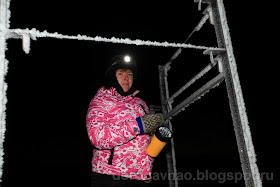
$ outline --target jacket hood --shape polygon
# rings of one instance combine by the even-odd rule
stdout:
[[[111,87],[115,88],[120,95],[125,96],[130,95],[135,91],[135,87],[137,80],[137,70],[136,63],[134,60],[127,56],[123,55],[118,55],[114,57],[113,57],[106,71],[105,76],[105,87],[106,89],[110,89]],[[124,92],[116,77],[116,73],[115,73],[117,69],[130,69],[133,73],[133,83],[130,89],[126,92]]]

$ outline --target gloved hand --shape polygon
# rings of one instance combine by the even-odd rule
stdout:
[[[136,120],[140,129],[140,134],[143,134],[151,132],[158,127],[162,125],[164,121],[164,117],[163,117],[162,113],[158,113],[154,114],[148,114],[144,116],[141,117],[137,117]]]

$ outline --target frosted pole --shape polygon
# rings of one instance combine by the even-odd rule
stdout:
[[[159,74],[160,89],[161,101],[163,112],[164,115],[166,115],[172,108],[171,104],[167,102],[164,101],[167,101],[169,98],[169,94],[167,78],[167,74],[168,68],[165,66],[158,66]],[[170,144],[167,144],[168,148],[168,153],[167,151],[166,157],[167,165],[168,175],[174,176],[169,179],[169,187],[178,187],[177,171],[176,166],[175,148],[174,145],[174,139],[172,138]],[[164,125],[169,127],[172,131],[172,125],[170,121],[168,119],[164,124]]]
[[[256,162],[256,157],[251,135],[243,97],[241,87],[237,70],[236,62],[234,57],[232,45],[224,6],[222,0],[216,0],[211,2],[213,12],[214,24],[218,42],[218,46],[226,49],[226,52],[222,56],[222,62],[224,75],[228,94],[229,101],[233,122],[241,163],[242,168],[246,187],[261,187],[262,183]]]
[[[5,122],[6,115],[5,111],[6,109],[6,105],[7,99],[6,95],[7,85],[4,80],[5,76],[7,72],[7,66],[8,62],[5,58],[6,44],[6,38],[5,33],[7,28],[8,30],[9,26],[9,22],[10,12],[9,10],[10,0],[0,0],[0,182],[2,181],[3,169],[3,162],[4,164],[3,157],[4,153],[3,144],[5,135],[6,125],[5,127],[6,121]]]

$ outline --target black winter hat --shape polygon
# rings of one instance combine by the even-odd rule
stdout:
[[[130,56],[124,55],[118,55],[114,57],[113,57],[110,62],[105,74],[106,83],[105,84],[106,89],[108,89],[112,87],[116,88],[117,91],[120,95],[125,96],[132,94],[135,90],[135,86],[137,75],[137,68],[136,63]],[[124,92],[122,88],[118,82],[115,73],[117,69],[130,69],[133,73],[133,83],[131,87],[128,91],[129,92]]]

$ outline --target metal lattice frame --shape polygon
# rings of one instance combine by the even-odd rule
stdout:
[[[262,185],[259,172],[256,163],[256,158],[246,112],[241,88],[232,46],[224,5],[222,0],[193,0],[198,3],[199,10],[201,7],[201,3],[206,3],[209,5],[203,13],[205,14],[197,26],[188,38],[192,35],[194,31],[198,31],[208,18],[215,28],[219,50],[206,50],[202,53],[205,54],[210,55],[211,64],[206,67],[189,81],[173,95],[169,97],[168,85],[167,78],[169,69],[171,64],[181,52],[181,49],[178,49],[168,62],[163,66],[159,66],[160,91],[161,95],[161,101],[167,124],[172,129],[172,124],[170,123],[170,119],[190,104],[199,98],[208,91],[218,85],[221,81],[225,80],[229,101],[233,123],[242,169],[246,187],[261,187]],[[193,83],[211,69],[215,64],[218,64],[220,73],[215,77],[179,104],[173,109],[172,104],[173,100]],[[173,173],[175,177],[177,175],[175,159],[174,142],[172,141],[170,145],[170,149],[166,156],[168,172]],[[169,181],[169,187],[179,186],[176,177]],[[217,58],[213,58],[215,54]]]

